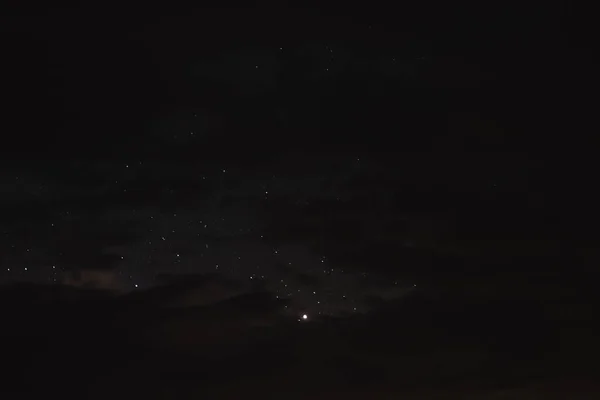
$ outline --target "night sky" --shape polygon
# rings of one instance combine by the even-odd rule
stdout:
[[[463,389],[492,383],[483,371],[519,385],[568,376],[561,367],[571,365],[570,383],[591,372],[578,353],[595,336],[591,326],[598,258],[593,170],[594,150],[587,93],[594,85],[586,24],[571,29],[572,10],[556,2],[543,8],[479,6],[434,8],[425,2],[387,11],[377,7],[328,9],[264,6],[260,8],[110,10],[73,7],[40,10],[36,15],[15,9],[1,17],[3,142],[0,146],[0,278],[9,365],[17,382],[41,375],[63,357],[74,383],[57,392],[92,399],[119,393],[130,399],[139,388],[141,398],[191,398],[201,393],[239,398],[226,384],[207,384],[235,379],[244,389],[265,391],[265,380],[249,372],[277,373],[258,364],[270,363],[285,371],[271,394],[305,396],[313,389],[332,398],[398,393],[453,382]],[[193,370],[208,380],[197,390]],[[9,384],[8,393],[35,393]],[[407,377],[400,388],[392,384],[398,374]],[[167,382],[157,390],[146,382]],[[201,359],[202,373],[190,367]],[[588,357],[600,350],[589,344]]]

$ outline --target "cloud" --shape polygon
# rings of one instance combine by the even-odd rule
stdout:
[[[84,289],[105,290],[113,292],[120,292],[125,290],[127,286],[126,286],[125,282],[117,272],[113,270],[90,268],[86,268],[84,269],[78,269],[65,272],[61,283],[66,286],[70,286]]]
[[[228,279],[216,274],[192,274],[178,275],[162,274],[157,277],[158,287],[151,289],[152,296],[155,300],[160,302],[160,307],[198,307],[212,305],[242,295],[248,291],[248,287],[235,280]]]
[[[256,334],[257,330],[268,329],[277,325],[282,318],[281,311],[286,303],[276,299],[275,294],[265,291],[257,291],[248,286],[235,281],[227,280],[218,275],[201,275],[171,276],[162,275],[158,279],[159,285],[146,291],[136,291],[121,297],[119,301],[119,309],[126,310],[121,315],[121,320],[128,328],[130,335],[145,346],[167,352],[198,354],[214,357],[222,356],[236,349],[242,352],[251,342],[261,339]]]
[[[295,277],[297,282],[301,285],[310,287],[314,287],[314,286],[319,284],[321,280],[317,276],[304,273],[297,273]]]

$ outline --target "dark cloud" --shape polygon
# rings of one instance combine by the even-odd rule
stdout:
[[[457,382],[486,384],[486,391],[526,391],[522,379],[531,375],[558,376],[583,366],[583,358],[574,366],[571,352],[585,347],[577,343],[584,341],[589,363],[599,351],[591,332],[587,335],[572,322],[584,323],[592,317],[583,307],[580,296],[573,297],[566,314],[558,310],[567,304],[552,302],[565,294],[546,292],[542,306],[540,292],[515,294],[509,302],[506,297],[476,296],[458,292],[422,292],[400,300],[386,301],[375,313],[344,319],[326,319],[305,324],[283,318],[279,312],[282,306],[270,293],[250,292],[225,299],[214,298],[200,307],[191,303],[163,307],[186,290],[197,290],[219,280],[216,276],[190,276],[186,279],[162,278],[163,288],[116,297],[101,292],[64,287],[15,286],[1,288],[3,319],[3,360],[13,378],[2,385],[1,390],[8,394],[24,381],[21,377],[39,374],[42,383],[69,376],[69,383],[57,388],[62,394],[115,390],[125,396],[135,392],[158,391],[195,393],[200,390],[234,397],[244,391],[269,385],[270,393],[292,393],[308,395],[326,390],[341,393],[350,388],[353,392],[382,391],[394,393],[424,390],[433,386],[455,392]],[[564,348],[550,357],[548,351],[557,339]],[[58,360],[64,361],[60,369],[47,368]],[[42,390],[52,393],[54,385]],[[150,378],[152,383],[141,384]]]
[[[103,290],[116,293],[121,292],[127,289],[126,280],[111,267],[104,265],[95,268],[89,265],[82,266],[78,264],[75,269],[67,269],[60,279],[60,281],[63,285],[86,289]]]
[[[289,275],[293,273],[293,268],[287,264],[282,262],[278,262],[274,265],[277,270],[281,272],[285,275]]]
[[[209,305],[235,297],[247,292],[250,288],[238,281],[232,280],[217,274],[180,274],[176,275],[168,274],[159,274],[156,278],[157,286],[145,292],[136,293],[135,292],[130,295],[132,299],[136,299],[143,302],[150,301],[160,307],[196,307]]]
[[[365,303],[374,308],[377,307],[382,306],[385,301],[385,299],[379,296],[375,295],[369,295],[365,297]]]
[[[320,280],[317,276],[311,275],[304,273],[297,273],[295,277],[295,279],[300,285],[312,287],[318,287]]]

